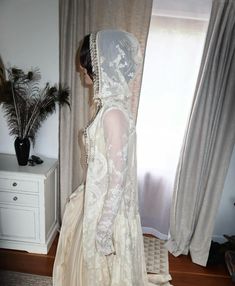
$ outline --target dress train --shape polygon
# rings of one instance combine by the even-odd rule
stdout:
[[[80,185],[70,196],[65,208],[62,225],[58,242],[56,256],[53,269],[53,286],[89,286],[89,275],[86,270],[83,259],[82,236],[83,214],[84,192],[84,185]],[[168,282],[172,277],[168,274],[169,275],[148,274],[148,286],[170,286],[170,283]],[[111,268],[110,271],[111,274]]]

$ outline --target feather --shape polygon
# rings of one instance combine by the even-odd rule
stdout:
[[[70,96],[69,88],[59,85],[59,87],[55,86],[50,87],[48,82],[43,89],[39,89],[39,83],[41,78],[40,73],[38,68],[27,72],[27,73],[15,67],[7,70],[9,80],[4,82],[0,87],[0,105],[2,105],[5,117],[10,131],[10,135],[17,137],[24,138],[29,137],[34,146],[36,135],[43,122],[52,114],[56,111],[56,104],[62,106],[67,104],[70,109],[69,94]]]

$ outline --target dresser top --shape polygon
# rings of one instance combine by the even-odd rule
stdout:
[[[43,175],[47,177],[47,174],[51,172],[56,167],[58,163],[57,159],[48,158],[41,156],[40,157],[44,162],[40,164],[33,166],[19,166],[17,160],[16,156],[12,154],[6,154],[0,153],[0,172],[12,172],[26,174]]]

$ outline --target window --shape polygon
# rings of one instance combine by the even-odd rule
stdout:
[[[201,59],[208,21],[203,21],[156,16],[153,16],[151,22],[146,53],[142,87],[140,99],[137,123],[137,132],[138,136],[137,147],[139,192],[140,213],[144,232],[151,233],[157,235],[161,238],[165,238],[168,233],[169,226],[170,204],[173,188],[175,174],[179,156],[187,121],[189,115]]]

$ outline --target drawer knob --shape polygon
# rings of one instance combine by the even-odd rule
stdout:
[[[14,187],[18,185],[17,184],[15,181],[13,184]]]
[[[13,199],[15,201],[19,198],[16,196],[14,196]]]

